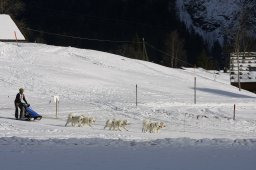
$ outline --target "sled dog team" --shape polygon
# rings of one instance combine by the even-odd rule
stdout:
[[[76,126],[81,127],[87,125],[91,127],[96,121],[97,120],[93,117],[86,116],[82,115],[76,115],[71,113],[71,114],[68,115],[67,121],[65,125],[66,126],[71,123],[71,126]],[[108,119],[105,124],[104,129],[109,128],[109,130],[117,130],[121,131],[121,128],[127,131],[129,130],[126,127],[126,126],[131,124],[126,120],[124,120]],[[162,122],[152,122],[149,120],[144,120],[143,123],[142,128],[142,132],[145,133],[147,132],[152,133],[158,133],[160,129],[161,129],[167,126]]]

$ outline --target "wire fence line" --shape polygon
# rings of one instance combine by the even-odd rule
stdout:
[[[142,41],[137,41],[121,40],[117,40],[101,39],[93,38],[83,37],[77,36],[67,35],[56,33],[44,31],[38,29],[34,29],[20,26],[22,29],[34,32],[36,32],[44,34],[56,36],[68,38],[83,40],[94,41],[98,42],[113,43],[118,43],[139,44],[143,44],[144,42]],[[152,45],[146,41],[145,41],[145,45],[158,52],[164,55],[171,57],[171,55],[164,51],[159,49],[156,47]],[[177,59],[177,60],[189,66],[193,67],[195,66],[185,61],[178,58]]]
[[[121,40],[116,40],[104,39],[92,38],[76,36],[60,34],[58,33],[43,31],[38,29],[34,29],[20,26],[22,27],[19,28],[29,31],[36,32],[49,35],[62,37],[67,38],[83,40],[99,42],[100,43],[111,43],[128,44],[142,44],[145,42],[145,45],[155,51],[163,55],[170,57],[172,57],[169,53],[162,50],[158,48],[146,41],[137,41]],[[183,60],[179,58],[176,58],[176,60],[182,63],[187,66],[195,68],[196,66],[187,62],[188,61]],[[205,70],[204,71],[210,74],[216,75],[218,73],[213,73],[209,71]],[[216,77],[214,77],[214,80],[216,80]],[[195,74],[197,75],[196,72]]]
[[[133,43],[142,44],[142,42],[125,41],[121,40],[120,41],[114,40],[100,39],[90,38],[84,37],[74,36],[61,34],[57,33],[42,31],[37,29],[33,29],[24,27],[19,27],[25,30],[41,33],[50,35],[63,37],[67,38],[78,39],[82,40],[95,41],[100,42],[115,43]]]
[[[162,54],[167,56],[172,57],[170,54],[164,51],[159,49],[156,47],[152,45],[147,42],[145,42],[147,46],[155,50],[156,51],[157,51]],[[194,65],[193,65],[185,61],[178,58],[175,59],[189,66],[194,67],[196,66]]]

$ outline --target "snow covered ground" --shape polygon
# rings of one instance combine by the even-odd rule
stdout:
[[[0,159],[5,169],[17,169],[15,164],[11,164],[14,159],[24,169],[28,169],[32,165],[37,165],[37,169],[81,169],[78,167],[87,167],[87,169],[127,169],[168,169],[172,167],[176,169],[255,169],[256,143],[256,104],[256,95],[245,90],[240,91],[229,84],[229,75],[224,73],[214,74],[214,71],[206,71],[202,69],[172,69],[148,62],[134,60],[119,56],[97,51],[64,47],[50,46],[42,44],[14,44],[0,43]],[[43,115],[42,121],[22,121],[14,120],[14,98],[20,87],[24,87],[26,96],[33,109]],[[92,128],[86,127],[64,127],[68,113],[93,116],[97,119]],[[167,127],[154,134],[141,133],[142,122],[145,118],[154,121],[163,121]],[[107,119],[126,119],[131,123],[127,127],[129,131],[111,131],[103,129]],[[58,118],[55,118],[55,104],[52,98],[56,95],[60,97],[60,101]],[[194,77],[197,77],[197,103],[194,105]],[[135,103],[136,83],[138,87],[138,107]],[[236,106],[236,121],[232,120],[234,103]],[[32,155],[30,164],[26,164],[26,160]]]

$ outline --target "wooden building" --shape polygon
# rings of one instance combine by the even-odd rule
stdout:
[[[238,87],[239,87],[238,81],[239,82],[240,81],[241,88],[252,92],[256,92],[256,52],[241,52],[237,53],[231,53],[230,58],[230,79],[231,85]]]

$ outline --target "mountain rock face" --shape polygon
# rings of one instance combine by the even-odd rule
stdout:
[[[185,23],[186,27],[191,31],[194,31],[201,35],[210,45],[217,41],[222,45],[227,41],[227,42],[233,39],[235,34],[243,27],[249,35],[256,37],[256,0],[176,0],[176,9],[179,17],[181,21]]]

